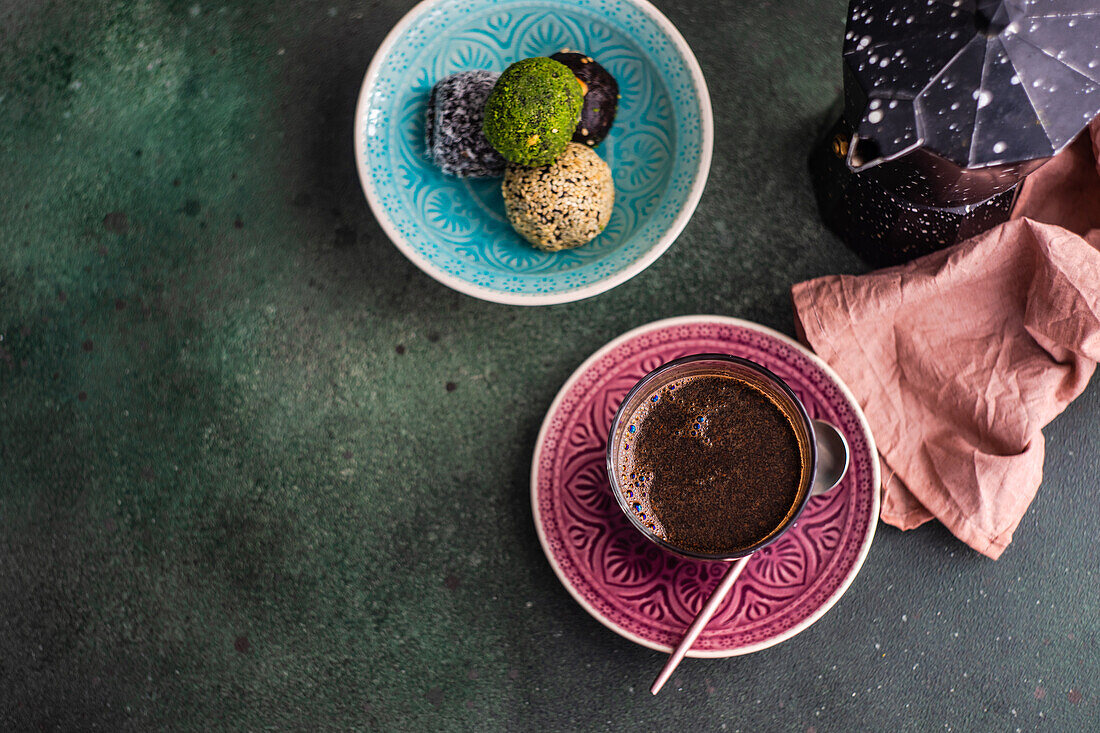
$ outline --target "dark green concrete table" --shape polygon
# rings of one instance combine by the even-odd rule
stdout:
[[[365,204],[352,163],[351,120],[361,77],[381,37],[408,8],[408,2],[7,2],[0,4],[0,724],[3,730],[297,729],[448,730],[1097,730],[1100,726],[1100,511],[1097,507],[1100,389],[1092,387],[1048,430],[1047,479],[1006,554],[996,563],[980,558],[936,525],[905,534],[883,525],[862,571],[844,598],[817,624],[788,643],[742,659],[688,661],[656,700],[646,690],[663,657],[617,637],[588,616],[562,589],[541,553],[530,518],[527,471],[537,427],[559,385],[588,354],[622,331],[657,318],[702,311],[739,316],[791,333],[788,286],[807,277],[862,268],[818,222],[803,164],[810,138],[839,91],[844,0],[660,4],[697,52],[714,100],[717,139],[710,183],[693,220],[668,254],[636,279],[590,301],[535,310],[493,305],[453,293],[421,274],[386,240]]]

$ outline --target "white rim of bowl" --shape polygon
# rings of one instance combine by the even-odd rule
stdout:
[[[584,299],[607,291],[637,275],[659,258],[679,236],[696,209],[708,178],[713,149],[713,115],[707,85],[696,57],[676,27],[648,0],[625,0],[651,18],[669,38],[689,68],[697,96],[702,136],[702,147],[694,181],[683,206],[669,227],[654,245],[635,261],[611,275],[585,286],[555,293],[509,293],[473,284],[442,271],[432,265],[413,249],[392,223],[379,202],[366,165],[363,130],[366,100],[379,72],[379,68],[394,46],[397,40],[421,13],[448,0],[422,0],[403,16],[385,37],[373,56],[361,87],[354,119],[354,145],[358,175],[368,203],[376,219],[393,244],[419,269],[442,284],[472,297],[503,304],[528,306],[560,304]]]
[[[697,658],[725,658],[757,652],[788,640],[811,626],[836,604],[851,585],[866,559],[876,531],[880,507],[880,492],[881,474],[876,445],[865,415],[847,386],[827,364],[801,344],[787,336],[765,326],[738,318],[712,315],[689,315],[655,321],[630,330],[601,347],[580,365],[564,383],[547,411],[536,441],[531,470],[531,501],[533,517],[539,541],[553,570],[570,595],[596,620],[619,635],[640,645],[660,652],[671,653],[673,648],[639,636],[615,624],[601,614],[579,594],[566,578],[550,550],[538,506],[538,470],[542,449],[552,418],[566,395],[576,382],[596,361],[621,344],[642,334],[682,324],[712,323],[742,327],[768,335],[792,347],[821,369],[836,385],[842,394],[851,404],[866,438],[871,455],[872,485],[872,519],[855,563],[844,580],[827,600],[805,619],[781,634],[759,642],[734,649],[706,650],[688,650],[687,656]]]

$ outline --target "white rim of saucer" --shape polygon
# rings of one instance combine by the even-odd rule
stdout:
[[[767,335],[797,350],[822,370],[835,384],[851,405],[863,431],[871,455],[872,487],[872,520],[854,564],[845,579],[825,602],[805,619],[783,633],[756,643],[733,649],[709,650],[688,650],[687,656],[697,658],[725,658],[757,652],[788,640],[811,626],[833,607],[848,589],[864,563],[875,535],[880,507],[880,491],[881,476],[877,448],[865,415],[847,386],[827,364],[795,340],[768,327],[738,318],[712,315],[690,315],[659,320],[635,328],[610,341],[591,355],[566,380],[548,409],[537,438],[531,469],[531,504],[536,531],[545,555],[559,580],[573,598],[592,616],[602,624],[621,636],[650,649],[667,653],[674,651],[671,646],[657,643],[626,630],[606,618],[587,602],[569,582],[551,553],[538,506],[538,469],[543,445],[553,416],[568,392],[580,378],[596,361],[621,344],[644,333],[684,324],[714,323],[741,327]]]
[[[360,91],[354,118],[354,145],[358,175],[368,203],[376,219],[390,240],[420,270],[440,283],[472,297],[503,304],[531,306],[559,304],[585,299],[607,291],[632,278],[656,261],[676,240],[694,213],[701,198],[709,174],[713,150],[713,115],[709,93],[701,68],[686,41],[673,24],[647,0],[624,0],[651,18],[669,38],[689,69],[699,106],[702,146],[693,184],[686,200],[672,223],[653,246],[632,263],[611,275],[585,286],[555,293],[510,293],[474,284],[440,270],[417,253],[392,223],[379,201],[365,160],[366,101],[377,78],[381,65],[405,30],[425,11],[450,0],[422,0],[403,16],[385,37],[375,53],[365,75]]]

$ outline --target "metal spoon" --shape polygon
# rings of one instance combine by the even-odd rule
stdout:
[[[844,435],[832,424],[817,419],[813,420],[817,452],[817,471],[810,495],[815,496],[829,492],[839,484],[847,472],[850,458],[850,450]]]
[[[813,420],[817,451],[817,470],[810,495],[814,496],[826,493],[838,485],[846,473],[849,463],[850,453],[847,441],[839,430],[830,424],[819,420]],[[651,693],[656,696],[694,643],[729,592],[752,555],[748,555],[732,562],[721,582],[688,629],[680,643],[672,653],[651,687]]]

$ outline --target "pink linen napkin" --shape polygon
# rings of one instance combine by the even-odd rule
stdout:
[[[847,382],[865,412],[880,451],[883,470],[882,521],[907,530],[936,517],[966,544],[995,560],[1003,552],[1041,484],[1044,452],[1043,428],[1083,391],[1100,357],[1100,119],[1071,146],[1028,178],[1010,221],[970,240],[904,265],[857,276],[828,276],[795,285],[792,294],[801,337]]]

